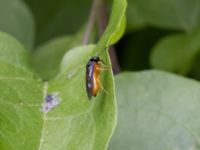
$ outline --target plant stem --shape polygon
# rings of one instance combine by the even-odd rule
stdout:
[[[101,3],[101,0],[93,0],[93,1],[89,17],[85,33],[84,32],[83,42],[81,42],[85,45],[88,44],[90,39],[90,35],[93,29],[97,14],[99,11],[99,7]]]
[[[102,35],[104,32],[108,23],[107,11],[104,0],[103,1],[100,6],[99,9],[99,13],[97,15],[97,19],[98,25],[97,23],[99,31],[99,36],[103,36]]]
[[[112,44],[109,48],[109,54],[112,64],[113,73],[116,74],[120,72],[120,67],[118,61],[117,55],[116,54],[116,50],[114,46]]]

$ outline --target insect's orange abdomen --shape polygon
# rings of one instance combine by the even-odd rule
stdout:
[[[100,69],[100,63],[99,65],[98,63],[94,65],[93,81],[93,87],[92,92],[93,96],[96,96],[98,92],[100,89],[100,83],[99,85],[100,79],[100,72],[99,67]]]

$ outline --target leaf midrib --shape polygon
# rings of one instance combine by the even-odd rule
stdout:
[[[45,126],[47,118],[46,117],[46,113],[43,112],[43,116],[42,121],[43,119],[41,134],[39,144],[38,150],[42,150],[42,145],[44,140],[43,136],[44,137]],[[47,94],[48,86],[48,82],[44,82],[43,91],[43,100]]]

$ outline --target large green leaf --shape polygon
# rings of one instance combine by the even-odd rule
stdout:
[[[200,50],[200,46],[199,42],[200,38],[200,32],[198,31],[191,34],[177,34],[166,37],[161,40],[153,49],[151,56],[151,63],[154,68],[170,71],[182,74],[185,74],[189,72]]]
[[[27,7],[22,0],[0,0],[0,31],[3,31],[8,33],[14,36],[27,47],[30,48],[33,46],[34,42],[34,23],[32,15]]]
[[[154,26],[158,27],[182,30],[189,32],[196,28],[199,24],[200,20],[200,10],[199,12],[200,5],[200,1],[198,0],[130,0],[128,1],[129,5],[127,11],[127,18],[128,22],[127,24],[129,29],[133,29],[140,28],[146,26]]]
[[[88,57],[93,55],[95,53],[94,46],[88,46],[80,47],[70,51],[65,55],[62,67],[62,73],[59,78],[45,83],[41,82],[41,80],[34,76],[28,68],[22,67],[13,61],[20,62],[25,58],[17,57],[13,57],[17,54],[19,55],[26,54],[25,50],[21,50],[17,41],[12,41],[12,38],[4,34],[0,34],[0,37],[5,35],[9,42],[5,40],[1,43],[4,47],[8,47],[8,51],[0,48],[0,51],[4,51],[4,54],[8,53],[14,56],[10,58],[9,64],[5,59],[0,60],[1,69],[0,74],[1,89],[0,98],[1,111],[0,115],[1,121],[0,128],[1,132],[0,137],[0,149],[8,150],[31,149],[45,149],[52,150],[56,149],[60,150],[67,149],[73,150],[80,149],[91,150],[95,149],[99,150],[106,149],[110,138],[113,132],[116,122],[116,109],[114,93],[113,77],[111,71],[107,71],[101,74],[101,81],[108,94],[102,91],[98,93],[97,97],[90,101],[88,99],[85,86],[85,66],[88,60]],[[60,100],[58,105],[47,113],[41,111],[43,100],[48,94],[56,96],[57,95]],[[109,65],[108,55],[104,53],[102,58]],[[16,46],[16,49],[9,49],[9,45]],[[77,71],[74,75],[71,75],[71,71]],[[11,50],[16,51],[16,53],[10,53]],[[29,62],[22,62],[25,64]],[[82,64],[84,67],[80,67]]]
[[[170,150],[174,149],[179,150],[199,150],[200,146],[200,120],[198,119],[200,116],[200,93],[199,95],[200,86],[199,82],[163,72],[157,71],[145,71],[138,73],[122,73],[116,77],[116,90],[118,106],[118,123],[116,131],[111,141],[109,149],[114,150],[123,150],[121,149],[130,150]]]
[[[42,126],[42,119],[41,121],[42,114],[39,110],[42,100],[42,84],[31,72],[28,68],[28,55],[26,50],[13,38],[9,36],[4,33],[0,33],[0,54],[1,52],[0,65],[1,69],[0,74],[0,104],[1,108],[0,117],[0,149],[5,150],[15,150],[22,149],[31,150],[37,149],[40,137],[40,134]]]

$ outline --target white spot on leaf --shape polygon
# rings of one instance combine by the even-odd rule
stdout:
[[[49,112],[52,108],[56,107],[60,102],[61,100],[58,94],[59,93],[49,93],[51,94],[47,94],[44,99],[44,102],[42,106],[42,111],[45,113]]]

